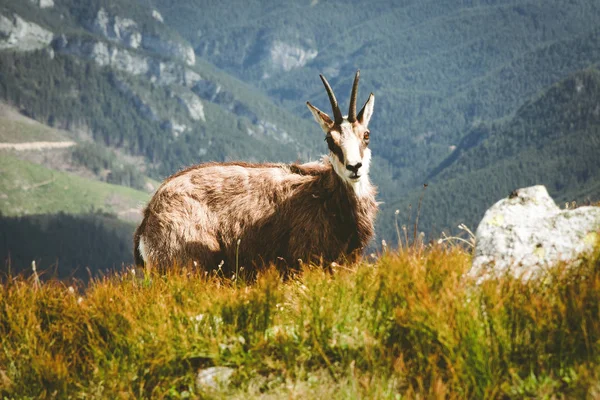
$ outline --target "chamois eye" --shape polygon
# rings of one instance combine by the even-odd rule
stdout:
[[[365,141],[369,141],[370,135],[370,131],[369,133],[368,131],[364,133],[364,139]]]

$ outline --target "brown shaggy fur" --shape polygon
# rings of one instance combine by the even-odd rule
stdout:
[[[225,274],[231,274],[236,269],[236,255],[247,273],[254,271],[263,264],[274,263],[283,269],[298,267],[300,260],[305,263],[322,263],[354,261],[374,236],[374,221],[377,210],[375,187],[369,185],[367,193],[360,197],[335,172],[327,157],[322,163],[292,164],[207,163],[194,166],[171,176],[161,185],[144,211],[144,217],[134,236],[134,252],[137,266],[145,264],[138,249],[141,236],[144,241],[148,266],[164,269],[174,265],[186,265],[194,262],[207,269],[215,269],[221,262]]]

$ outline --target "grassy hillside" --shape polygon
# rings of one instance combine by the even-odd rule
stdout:
[[[273,271],[264,272],[253,285],[192,271],[172,271],[164,276],[154,274],[145,277],[129,272],[95,281],[83,290],[57,282],[39,284],[34,277],[7,280],[0,290],[0,395],[9,398],[43,397],[128,398],[289,398],[318,399],[379,398],[383,399],[416,398],[479,399],[484,398],[594,398],[599,393],[600,361],[600,253],[573,268],[558,267],[549,271],[549,280],[524,282],[505,276],[478,286],[461,276],[469,269],[471,257],[460,249],[434,247],[386,255],[375,263],[339,267],[331,273],[312,267],[283,283]],[[211,366],[228,366],[233,373],[228,385],[196,386],[196,373]]]
[[[18,143],[38,141],[60,141],[69,140],[68,135],[64,132],[51,128],[34,120],[28,118],[19,113],[15,108],[0,103],[0,143]]]
[[[0,212],[4,215],[13,215],[42,214],[63,212],[73,214],[81,214],[96,209],[116,214],[125,219],[136,220],[140,218],[139,210],[149,200],[149,194],[121,186],[103,183],[83,178],[70,174],[51,170],[44,167],[19,159],[7,152],[3,151],[0,158]]]
[[[593,92],[582,91],[589,100],[549,95],[548,88],[566,77],[600,62],[600,4],[595,0],[504,0],[498,1],[410,0],[397,4],[379,1],[231,2],[227,8],[217,1],[171,0],[96,0],[82,4],[73,0],[58,1],[53,8],[41,9],[30,2],[7,0],[0,8],[3,15],[17,14],[54,32],[56,39],[50,48],[34,52],[2,51],[0,66],[0,97],[43,124],[68,131],[71,136],[96,143],[77,147],[69,156],[99,179],[145,189],[148,174],[158,181],[184,166],[214,160],[289,161],[314,159],[326,149],[321,133],[304,106],[306,99],[326,110],[330,107],[317,74],[326,73],[344,107],[355,70],[362,69],[361,100],[372,90],[377,98],[372,126],[373,180],[379,187],[382,212],[377,224],[378,240],[396,241],[396,223],[412,225],[420,200],[422,183],[430,183],[422,203],[420,229],[435,234],[464,222],[473,229],[487,207],[519,186],[544,183],[558,201],[595,199],[598,193],[596,122],[582,123],[578,108],[593,112]],[[93,205],[108,211],[117,209],[101,193],[90,200],[80,193],[69,195],[65,189],[48,191],[55,183],[49,175],[30,182],[42,196],[29,193],[0,198],[0,205],[15,214],[74,210],[79,213]],[[54,132],[40,126],[29,129],[19,122],[0,123],[0,141],[55,139]],[[194,47],[198,59],[190,66],[164,47],[147,44],[155,42]],[[98,55],[103,45],[122,55],[118,63],[98,65],[89,54],[93,46]],[[116,39],[115,22],[120,21],[123,36],[130,29],[138,29],[143,40],[138,47]],[[201,101],[206,120],[192,118],[182,93]],[[139,68],[145,56],[157,71],[134,75],[124,72],[123,66]],[[0,191],[15,190],[15,184],[2,176]],[[105,33],[99,27],[98,10],[106,10]]]

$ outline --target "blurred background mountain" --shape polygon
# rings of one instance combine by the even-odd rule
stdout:
[[[595,0],[495,0],[313,1],[101,0],[3,0],[0,5],[0,257],[4,270],[18,271],[36,260],[38,267],[60,277],[85,277],[132,261],[130,237],[145,202],[163,178],[186,166],[199,162],[241,159],[251,161],[309,161],[326,152],[321,132],[304,106],[306,99],[328,111],[328,101],[318,75],[325,73],[345,108],[354,72],[361,69],[360,102],[372,91],[376,94],[375,114],[371,124],[373,158],[372,179],[379,187],[382,211],[377,222],[377,242],[397,243],[396,222],[412,231],[420,197],[422,202],[418,228],[429,238],[456,232],[460,222],[474,229],[486,208],[522,185],[545,184],[555,200],[584,202],[600,199],[600,71],[600,4]]]

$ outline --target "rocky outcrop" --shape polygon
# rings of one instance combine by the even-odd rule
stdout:
[[[212,367],[200,370],[197,375],[196,380],[196,387],[201,391],[210,391],[220,389],[229,385],[231,378],[235,371],[234,369],[228,367],[219,366],[215,367]]]
[[[277,70],[289,71],[293,69],[302,67],[318,56],[318,51],[315,49],[293,45],[280,41],[275,40],[271,45],[270,50],[270,59],[272,67]]]
[[[578,259],[594,249],[600,239],[600,207],[584,207],[562,210],[557,207],[544,186],[535,186],[514,191],[509,197],[499,201],[486,212],[476,231],[476,242],[475,255],[470,275],[480,280],[509,273],[516,277],[527,279],[538,276],[548,267],[561,262],[570,262]]]
[[[128,47],[136,49],[140,46],[142,39],[142,35],[138,28],[137,23],[131,19],[125,18],[118,16],[111,16],[102,7],[98,12],[96,17],[92,23],[91,27],[91,31],[97,34],[101,35],[110,40],[117,41]]]
[[[153,57],[143,55],[123,48],[111,43],[98,41],[88,37],[68,37],[62,35],[53,42],[54,50],[59,53],[72,55],[93,61],[100,66],[107,67],[135,76],[146,76],[149,81],[162,86],[175,86],[177,92],[175,96],[178,102],[184,106],[188,112],[191,119],[197,121],[205,121],[204,108],[200,98],[189,89],[202,79],[198,73],[180,64],[173,62],[165,62]],[[120,81],[116,84],[120,90],[132,98],[137,108],[144,116],[153,121],[160,121],[159,117],[149,104],[132,91],[128,85]],[[182,131],[175,129],[176,135]]]
[[[198,97],[192,92],[181,92],[176,95],[178,102],[184,106],[188,112],[190,118],[196,121],[204,121],[206,120],[204,112],[204,108],[202,103]]]
[[[100,8],[94,20],[90,22],[89,29],[94,33],[133,49],[142,48],[148,51],[158,53],[164,56],[175,58],[191,66],[195,64],[195,54],[193,48],[186,44],[162,37],[158,35],[142,31],[134,20],[116,15],[110,15],[104,8]],[[154,19],[162,21],[162,16],[155,9],[152,13]]]
[[[234,66],[253,75],[257,72],[262,73],[262,79],[267,79],[273,75],[303,67],[316,58],[319,53],[315,41],[284,29],[285,32],[275,29],[266,28],[254,33],[250,32],[247,38],[241,39],[244,44],[236,47],[239,53],[236,60],[222,57],[230,43],[210,34],[200,35],[196,42],[196,51],[199,55],[210,59],[218,65],[230,68]]]
[[[152,9],[152,17],[156,20],[161,23],[164,23],[164,20],[162,14],[158,11],[154,9],[153,11]]]
[[[30,0],[30,2],[37,6],[41,8],[50,8],[54,7],[54,0]]]
[[[53,41],[53,33],[43,28],[38,25],[23,19],[18,15],[15,14],[9,17],[0,14],[0,50],[6,50],[8,49],[20,51],[32,51],[45,48]]]
[[[180,64],[173,62],[167,62],[151,57],[139,54],[106,42],[98,41],[88,37],[69,37],[62,35],[53,42],[54,50],[61,53],[74,55],[83,58],[90,59],[100,66],[107,66],[136,76],[143,75],[147,76],[150,81],[162,85],[176,84],[188,87],[192,86],[202,78],[199,74]]]

